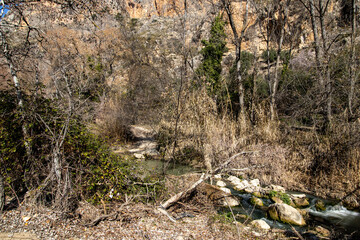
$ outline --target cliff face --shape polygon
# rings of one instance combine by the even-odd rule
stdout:
[[[128,0],[124,1],[114,0],[106,0],[91,9],[86,14],[64,8],[58,5],[44,4],[34,4],[26,11],[28,15],[31,15],[32,23],[35,27],[44,25],[48,28],[55,28],[59,26],[70,28],[80,29],[86,31],[96,31],[106,29],[120,27],[115,17],[120,15],[141,23],[143,26],[140,31],[145,32],[147,26],[154,26],[161,29],[168,28],[177,28],[178,33],[182,27],[182,31],[186,30],[185,35],[189,44],[192,43],[193,47],[199,47],[200,39],[207,39],[211,23],[216,14],[222,13],[226,21],[228,21],[226,13],[221,7],[221,1],[219,0],[143,0]],[[237,28],[239,34],[243,28],[244,18],[247,10],[248,19],[242,49],[246,51],[261,53],[266,47],[266,29],[269,25],[272,31],[270,42],[272,46],[276,45],[276,38],[279,34],[279,26],[281,22],[281,18],[276,10],[285,1],[280,1],[268,6],[250,1],[247,6],[247,1],[233,1],[231,4],[234,22]],[[312,43],[313,39],[310,22],[306,8],[298,1],[293,1],[290,6],[288,19],[289,23],[285,27],[285,35],[284,48],[302,48],[308,46]],[[330,17],[326,24],[331,25],[331,22],[335,22],[342,18],[341,13],[343,7],[341,2],[337,1],[330,1],[327,13]],[[226,32],[228,36],[228,47],[232,52],[234,49],[233,38],[233,34],[229,24],[227,24]],[[271,9],[270,14],[270,20],[265,18],[267,8]],[[174,26],[161,26],[165,22],[169,22],[172,21]],[[332,25],[329,30],[334,30]],[[165,34],[164,39],[168,38]]]
[[[24,12],[25,17],[29,20],[29,24],[45,33],[45,38],[54,44],[59,41],[65,49],[64,43],[72,43],[65,48],[72,49],[73,54],[77,53],[84,63],[84,65],[88,56],[97,56],[104,64],[111,59],[112,72],[107,77],[107,81],[120,82],[127,78],[128,74],[122,58],[123,53],[131,52],[131,43],[136,37],[143,47],[152,52],[149,62],[156,63],[161,58],[165,58],[171,69],[177,69],[181,64],[181,54],[184,45],[191,54],[195,68],[200,61],[199,52],[202,46],[200,41],[208,38],[212,20],[217,14],[222,13],[226,22],[228,21],[226,13],[222,8],[219,0],[210,1],[206,0],[186,0],[186,12],[184,0],[106,0],[92,8],[88,8],[83,11],[73,10],[54,4],[39,3],[28,6]],[[243,27],[243,20],[248,8],[248,20],[242,46],[242,50],[251,52],[260,55],[266,48],[266,29],[271,28],[270,47],[275,48],[281,20],[277,11],[278,5],[272,4],[273,14],[267,21],[264,16],[264,6],[250,2],[246,8],[246,1],[234,1],[231,6],[235,24],[239,34]],[[285,28],[284,50],[292,47],[293,52],[311,46],[313,39],[310,22],[303,6],[297,0],[289,7],[289,23]],[[331,1],[333,3],[328,7],[329,23],[331,19],[336,20],[340,18],[340,3]],[[235,47],[233,33],[228,23],[226,30],[228,37],[229,59],[234,59]],[[17,17],[9,13],[8,21],[16,21]],[[329,35],[333,33],[334,28],[329,28]]]

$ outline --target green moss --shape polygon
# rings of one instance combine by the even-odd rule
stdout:
[[[286,204],[291,205],[292,203],[292,201],[288,194],[279,192],[272,190],[269,192],[269,196],[272,200],[273,199],[277,198],[281,200]]]
[[[288,195],[289,194],[284,193],[282,195],[281,193],[280,199],[285,203],[289,205],[292,203],[291,199],[290,198]]]
[[[317,200],[315,204],[315,208],[319,211],[325,211],[326,209],[326,207],[323,201],[319,200]]]
[[[213,218],[214,221],[217,221],[221,223],[232,223],[234,220],[232,216],[231,212],[221,212],[221,213],[214,215]]]
[[[279,194],[277,193],[279,192],[272,190],[269,192],[269,196],[270,198],[275,197]]]

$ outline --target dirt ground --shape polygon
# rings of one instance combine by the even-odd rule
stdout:
[[[0,239],[28,239],[32,240],[39,239],[147,239],[172,239],[176,240],[195,239],[282,239],[281,234],[273,232],[263,233],[259,230],[255,230],[240,224],[236,225],[222,220],[209,213],[191,212],[192,217],[186,217],[174,222],[170,221],[168,217],[156,210],[156,206],[138,203],[134,203],[124,207],[124,206],[112,209],[118,212],[117,216],[113,215],[107,219],[98,223],[96,226],[88,226],[95,221],[98,217],[104,215],[101,210],[88,203],[82,202],[79,207],[74,216],[66,216],[63,213],[40,207],[31,207],[22,206],[17,209],[3,212],[0,218]],[[175,212],[170,212],[174,216]]]

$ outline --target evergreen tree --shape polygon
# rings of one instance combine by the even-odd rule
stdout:
[[[220,87],[221,73],[222,69],[221,64],[224,53],[227,52],[226,43],[226,35],[224,29],[225,23],[222,19],[222,15],[218,15],[214,20],[212,24],[209,40],[202,40],[203,48],[200,53],[202,54],[203,58],[202,62],[197,71],[199,77],[206,85],[209,95],[216,95],[216,93]]]

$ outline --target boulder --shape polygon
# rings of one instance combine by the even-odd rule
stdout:
[[[276,203],[271,205],[270,205],[268,209],[268,213],[271,218],[275,220],[294,225],[297,225],[302,226],[306,224],[304,219],[297,209],[286,204]]]
[[[135,153],[134,152],[134,157],[137,159],[145,159],[145,156],[143,154]]]
[[[227,180],[231,182],[233,185],[237,185],[238,183],[243,182],[237,177],[233,176],[229,176]]]
[[[308,199],[306,198],[294,198],[293,201],[296,207],[302,208],[307,207],[310,205]]]
[[[254,196],[250,199],[251,204],[253,204],[255,206],[260,206],[260,207],[264,206],[263,201],[260,199]]]
[[[315,229],[316,232],[320,235],[326,238],[329,238],[331,234],[331,232],[327,229],[321,226],[316,226]]]
[[[218,180],[220,180],[222,178],[221,175],[222,174],[216,174],[218,175],[214,175],[214,178]]]
[[[273,196],[269,198],[275,203],[283,203],[283,202],[280,198],[276,196]]]
[[[250,224],[255,227],[259,229],[266,230],[270,230],[271,227],[263,220],[259,219],[260,220],[253,220]]]
[[[285,188],[281,186],[275,185],[271,185],[266,189],[269,191],[274,191],[278,192],[285,193]]]
[[[260,182],[259,179],[254,179],[249,182],[249,183],[251,186],[258,187],[260,186]]]
[[[245,181],[241,181],[236,184],[233,185],[235,185],[234,188],[234,189],[238,191],[242,191],[250,186],[249,185],[249,184],[247,180],[243,180]]]
[[[250,216],[243,214],[238,214],[240,213],[236,214],[235,215],[235,219],[238,221],[243,222],[249,219],[251,219],[251,217]]]
[[[265,196],[259,191],[255,191],[251,194],[254,194],[252,195],[259,198],[263,198]]]
[[[224,206],[229,206],[233,207],[234,206],[238,206],[240,203],[238,199],[230,194],[225,192],[221,189],[219,187],[204,183],[200,190],[204,191],[205,193],[209,198],[211,200],[216,204]]]
[[[231,194],[231,190],[225,187],[220,187],[220,189],[224,192],[228,194]]]
[[[228,206],[232,207],[237,206],[240,204],[239,200],[233,196],[226,196],[228,197],[224,197],[224,199],[222,203],[223,206]]]
[[[326,207],[323,201],[318,199],[315,204],[315,208],[319,211],[325,211],[326,209]]]
[[[295,193],[291,194],[290,193],[290,197],[295,198],[306,198],[306,194],[298,193],[297,194]]]
[[[224,181],[218,180],[220,181],[217,181],[216,185],[220,187],[226,187],[226,183]]]

